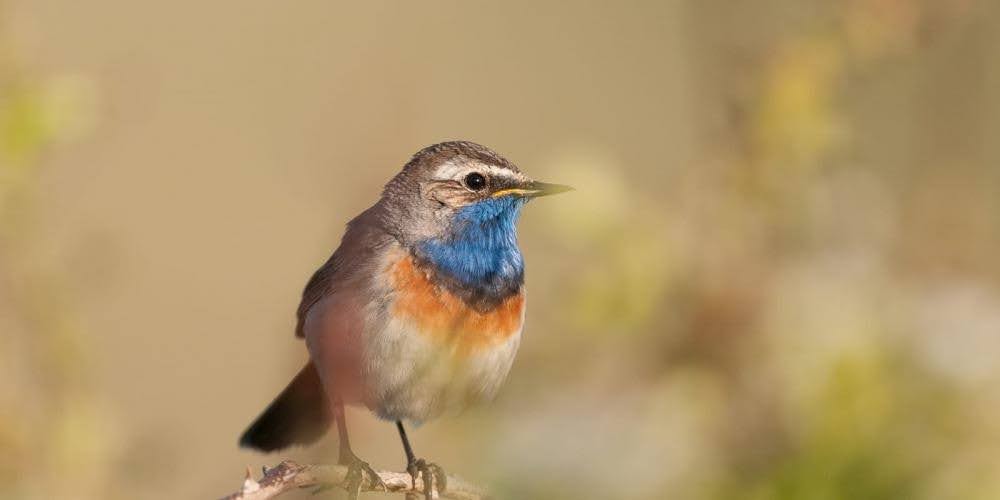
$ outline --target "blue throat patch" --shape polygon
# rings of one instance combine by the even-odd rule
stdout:
[[[526,199],[508,196],[479,201],[462,209],[455,216],[452,233],[448,237],[426,240],[417,245],[418,253],[438,270],[461,285],[489,294],[501,294],[518,289],[523,281],[524,264],[522,255],[517,245],[516,223]]]

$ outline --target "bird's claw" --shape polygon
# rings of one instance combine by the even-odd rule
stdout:
[[[416,481],[419,476],[423,479],[423,491],[425,500],[430,500],[436,497],[436,492],[445,492],[447,484],[447,478],[443,468],[436,464],[428,462],[423,459],[416,459],[407,465],[407,471],[411,477],[411,487],[416,490]]]
[[[362,487],[367,483],[373,491],[388,491],[387,485],[373,468],[369,464],[352,455],[341,460],[341,464],[349,467],[343,484],[351,500],[356,500],[360,494]]]

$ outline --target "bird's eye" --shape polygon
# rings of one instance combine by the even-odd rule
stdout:
[[[480,191],[486,187],[486,180],[484,176],[479,173],[474,172],[467,175],[464,180],[465,185],[472,191]]]

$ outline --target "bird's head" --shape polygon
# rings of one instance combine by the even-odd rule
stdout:
[[[381,199],[383,223],[420,256],[431,262],[456,279],[465,284],[501,279],[520,279],[523,272],[521,257],[516,241],[516,223],[521,209],[527,201],[534,198],[568,191],[570,187],[531,180],[511,162],[486,147],[470,142],[446,142],[430,146],[418,152],[395,178],[387,184]]]
[[[434,238],[447,238],[462,232],[469,224],[487,224],[507,221],[511,224],[515,223],[522,206],[530,199],[568,191],[571,187],[532,180],[510,161],[484,146],[471,142],[456,141],[436,144],[417,152],[399,174],[388,183],[384,191],[382,200],[393,220],[385,221],[394,226],[408,243]]]

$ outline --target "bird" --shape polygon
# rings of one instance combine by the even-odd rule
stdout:
[[[363,481],[375,488],[386,488],[376,472],[351,449],[344,410],[345,405],[365,407],[380,419],[395,423],[413,482],[423,477],[425,498],[431,498],[433,484],[443,492],[446,488],[444,469],[415,455],[403,423],[419,424],[493,399],[508,375],[520,343],[525,319],[524,259],[518,244],[516,226],[523,207],[532,199],[571,190],[570,186],[536,181],[525,175],[515,164],[485,146],[470,141],[448,141],[420,149],[384,187],[378,201],[349,222],[339,245],[307,282],[297,312],[296,336],[304,340],[310,359],[287,386],[248,427],[238,441],[241,447],[267,452],[313,443],[336,425],[339,441],[338,463],[348,467],[347,489],[355,499]]]

